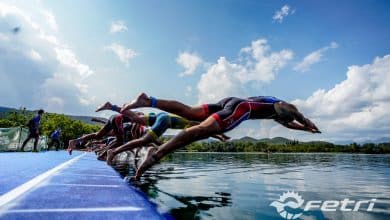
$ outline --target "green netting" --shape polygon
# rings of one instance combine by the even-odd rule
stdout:
[[[28,135],[28,129],[21,127],[12,127],[10,128],[0,128],[0,151],[16,151],[20,150],[22,144]],[[40,139],[38,143],[38,150],[42,150],[47,149],[47,137],[45,136],[40,136]],[[29,151],[33,149],[33,144],[34,140],[32,138],[26,145],[24,149],[25,151]]]

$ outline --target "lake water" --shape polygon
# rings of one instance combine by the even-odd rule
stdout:
[[[282,207],[282,216],[288,213],[297,216],[302,213],[299,219],[390,219],[390,155],[334,154],[274,154],[200,153],[175,153],[148,171],[137,185],[143,191],[157,204],[161,212],[168,213],[178,219],[283,219],[274,207],[269,205],[274,201],[278,200],[281,195],[289,191],[293,191],[299,194],[305,202],[298,208]],[[310,200],[318,200],[322,201],[312,204],[322,204],[326,200],[333,200],[334,208],[338,211],[322,211],[318,208],[312,208],[306,211],[302,210]],[[350,201],[344,208],[350,210],[355,207],[356,201],[376,199],[372,211],[367,211],[369,203],[362,203],[358,211],[340,211],[341,202],[346,199]],[[285,198],[281,198],[281,202],[293,201],[296,205],[298,201],[287,194]]]

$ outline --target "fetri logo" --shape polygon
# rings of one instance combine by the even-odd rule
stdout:
[[[367,211],[372,211],[375,205],[376,199],[367,200],[363,200],[357,201],[346,198],[340,201],[334,200],[327,200],[323,201],[317,200],[310,200],[303,206],[304,202],[305,202],[299,194],[292,191],[288,191],[280,196],[278,200],[272,202],[270,205],[271,206],[275,207],[280,216],[286,219],[296,219],[300,217],[306,211],[317,209],[319,209],[324,212],[338,211],[359,211],[360,208],[364,209]],[[364,208],[367,207],[367,209]]]
[[[277,211],[280,215],[281,216],[286,219],[295,219],[301,216],[304,213],[290,213],[286,210],[286,206],[292,209],[297,209],[301,207],[303,205],[304,201],[301,196],[293,191],[291,192],[288,191],[287,193],[283,193],[279,198],[278,200],[271,203],[270,206],[271,206],[275,207]]]

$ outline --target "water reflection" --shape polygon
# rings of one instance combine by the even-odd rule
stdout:
[[[169,208],[168,212],[177,219],[195,219],[199,218],[201,213],[209,210],[216,207],[222,207],[231,205],[231,197],[230,193],[222,192],[215,192],[213,196],[195,196],[177,195],[164,191],[158,187],[158,183],[159,177],[155,178],[148,176],[142,180],[144,181],[134,184],[148,194],[149,198],[153,199],[153,201],[159,201],[159,198],[164,197],[169,197],[170,200],[175,199],[178,204],[173,207]],[[172,200],[170,204],[173,204]]]
[[[357,200],[366,200],[378,198],[373,213],[362,210],[358,212],[322,212],[318,209],[306,212],[299,218],[304,219],[390,219],[390,155],[334,154],[241,154],[189,153],[177,153],[168,157],[148,172],[136,185],[152,199],[160,208],[162,212],[167,212],[178,219],[281,219],[274,207],[268,206],[271,202],[277,200],[283,192],[294,190],[300,194],[305,200],[342,200],[346,198]],[[117,167],[124,176],[134,174],[128,160]]]

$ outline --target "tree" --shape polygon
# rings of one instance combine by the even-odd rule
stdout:
[[[61,128],[61,138],[64,143],[68,143],[69,140],[77,138],[84,134],[92,133],[97,131],[101,128],[99,126],[87,124],[77,120],[74,120],[62,114],[49,113],[45,113],[41,120],[41,124],[40,131],[41,135],[50,136],[53,131],[58,128]],[[4,118],[0,118],[0,127],[9,127],[26,126],[27,122],[34,116],[33,112],[28,112],[24,109],[20,109],[22,110],[7,113]]]

